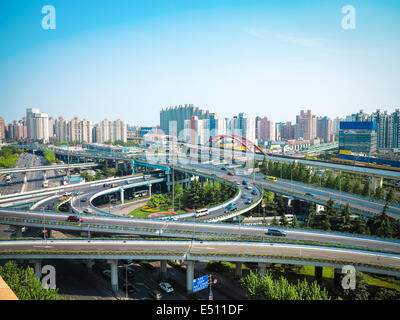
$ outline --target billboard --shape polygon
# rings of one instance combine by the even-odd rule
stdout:
[[[368,121],[355,122],[345,121],[341,121],[340,124],[340,130],[376,130],[376,122]]]

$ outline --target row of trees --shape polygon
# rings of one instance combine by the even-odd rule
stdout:
[[[276,300],[329,300],[330,298],[327,291],[319,286],[316,281],[310,283],[305,280],[296,282],[298,284],[291,284],[287,279],[282,276],[277,279],[273,279],[272,275],[268,272],[263,277],[250,271],[250,274],[241,279],[241,284],[247,291],[247,295],[249,299]]]
[[[191,182],[190,186],[183,187],[181,183],[176,183],[174,187],[174,205],[175,209],[180,210],[184,208],[197,208],[206,207],[215,204],[217,204],[228,199],[233,196],[235,191],[233,187],[228,185],[228,184],[216,182],[206,182],[203,187],[200,181],[196,180]],[[151,208],[155,208],[164,205],[170,206],[172,203],[172,199],[171,195],[153,194],[147,205]]]
[[[291,163],[289,164],[274,162],[270,160],[268,162],[265,158],[259,167],[260,172],[266,175],[274,176],[319,186],[327,188],[339,190],[360,195],[367,197],[372,197],[379,200],[385,200],[389,202],[395,202],[395,193],[393,188],[389,188],[386,196],[383,188],[379,187],[374,191],[372,191],[371,184],[369,180],[365,178],[361,179],[349,174],[340,174],[333,176],[332,172],[328,171],[321,175],[315,169],[314,174],[302,164]]]
[[[56,159],[55,152],[51,150],[45,150],[43,153],[45,160],[48,164],[56,162]]]
[[[44,289],[41,284],[41,283],[36,277],[34,271],[30,266],[25,269],[19,266],[13,261],[8,261],[4,266],[0,266],[0,275],[8,285],[10,288],[20,300],[64,300],[64,298],[58,295],[58,289]]]
[[[311,208],[304,221],[304,226],[312,228],[333,231],[362,234],[388,238],[400,238],[400,225],[392,218],[387,215],[388,202],[384,207],[381,214],[375,216],[367,221],[361,216],[355,219],[351,217],[351,213],[348,203],[339,213],[334,207],[334,201],[331,199],[327,201],[323,211],[322,211],[317,214],[314,205]]]
[[[0,167],[7,168],[12,168],[18,160],[19,154],[21,154],[22,150],[14,146],[5,146],[0,149]]]
[[[305,279],[299,280],[294,284],[290,282],[282,276],[275,280],[269,272],[263,277],[251,271],[249,275],[241,279],[241,285],[246,290],[248,299],[279,300],[396,300],[400,299],[400,291],[393,289],[371,287],[365,279],[362,273],[356,271],[356,285],[355,289],[344,289],[340,286],[334,287],[325,282],[320,286],[316,281],[310,283]]]

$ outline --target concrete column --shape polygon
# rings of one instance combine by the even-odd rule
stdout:
[[[15,237],[17,238],[21,238],[23,237],[22,232],[22,227],[18,226],[13,227],[15,228]]]
[[[24,184],[27,183],[27,172],[24,173],[23,182]]]
[[[186,280],[187,294],[189,294],[193,293],[193,289],[194,271],[194,266],[195,262],[193,261],[186,261]]]
[[[120,191],[121,204],[124,204],[124,189],[121,188]]]
[[[115,169],[119,170],[118,169],[118,161],[116,159],[115,164]]]
[[[315,276],[316,280],[318,283],[319,284],[323,283],[322,282],[323,267],[317,266],[315,266]]]
[[[237,279],[241,279],[242,277],[242,262],[236,262],[235,274],[235,278]]]
[[[46,171],[42,171],[43,175],[43,180],[46,181],[47,179],[47,175]]]
[[[149,188],[149,194],[150,198],[152,194],[151,191],[151,186],[152,186],[150,183]]]
[[[118,260],[116,259],[112,259],[114,260],[110,260],[106,261],[110,264],[111,270],[111,283],[112,289],[114,292],[118,292]]]
[[[259,275],[263,277],[266,275],[266,263],[259,262],[258,265],[258,267]]]
[[[37,279],[40,280],[41,278],[42,273],[41,271],[42,267],[41,264],[41,260],[39,259],[35,259],[33,260],[29,260],[29,264],[30,263],[34,264],[34,268],[35,274]]]
[[[334,284],[335,288],[340,288],[341,284],[341,282],[342,270],[337,268],[335,268],[334,271]]]
[[[167,191],[170,192],[171,190],[171,173],[167,174]]]
[[[127,162],[125,161],[123,162],[124,170],[125,175],[128,171]]]
[[[373,178],[372,176],[372,190],[375,191],[377,187],[382,187],[383,183],[383,179],[382,177],[378,177],[374,176]]]
[[[160,263],[160,275],[161,279],[166,279],[167,275],[167,260],[161,260]]]

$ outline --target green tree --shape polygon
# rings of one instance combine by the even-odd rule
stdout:
[[[390,203],[394,203],[395,201],[394,202],[395,198],[395,193],[393,188],[390,188],[388,194],[387,192],[386,201]]]
[[[20,300],[66,300],[58,295],[58,289],[44,289],[41,284],[41,283],[36,277],[34,271],[31,267],[24,269],[22,267],[18,267],[14,261],[8,261],[4,266],[0,266],[0,275]]]
[[[291,223],[291,227],[294,228],[299,228],[299,223],[297,218],[296,215],[293,215],[293,218]]]
[[[379,200],[383,200],[384,196],[383,188],[379,186],[380,187],[377,187],[374,193],[374,198]]]

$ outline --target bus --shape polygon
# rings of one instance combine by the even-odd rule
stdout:
[[[203,216],[208,214],[208,209],[206,208],[202,209],[200,209],[196,211],[195,216],[196,217],[198,217]]]
[[[272,176],[266,178],[267,181],[271,181],[276,182],[277,180],[277,178]]]

